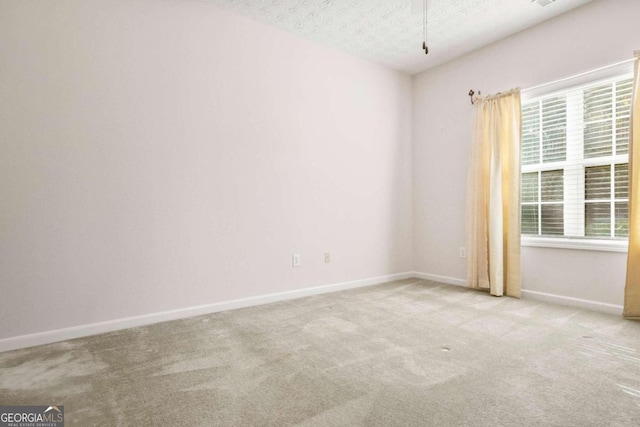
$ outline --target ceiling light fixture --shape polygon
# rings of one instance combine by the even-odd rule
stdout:
[[[534,3],[535,3],[543,7],[547,6],[555,2],[557,0],[531,0],[533,4]]]
[[[429,52],[429,51],[427,43],[427,28],[428,16],[427,12],[428,0],[424,0],[423,5],[423,11],[424,15],[423,16],[423,43],[422,47],[426,54],[430,53]]]

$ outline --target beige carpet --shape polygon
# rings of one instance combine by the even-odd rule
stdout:
[[[640,323],[608,315],[508,298],[497,298],[463,288],[411,279],[382,285],[186,319],[0,354],[0,404],[64,405],[67,426],[253,426],[456,426],[640,426]]]

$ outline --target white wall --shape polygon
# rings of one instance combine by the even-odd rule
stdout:
[[[1,1],[0,7],[0,338],[9,337],[240,298],[408,271],[412,269],[411,78],[226,12],[199,0]],[[302,268],[291,268],[291,253],[302,253]],[[332,264],[323,264],[323,251],[332,252]]]
[[[414,156],[414,267],[416,271],[460,279],[466,278],[466,262],[459,257],[459,248],[465,244],[464,206],[468,158],[471,136],[471,106],[467,94],[470,88],[487,95],[515,87],[527,88],[631,58],[635,49],[640,49],[640,37],[637,20],[640,15],[640,2],[633,0],[599,0],[417,76],[414,80],[414,119],[413,134]],[[544,248],[522,247],[523,289],[617,305],[622,305],[626,260],[626,253],[596,252]]]

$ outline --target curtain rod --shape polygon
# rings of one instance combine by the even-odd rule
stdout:
[[[560,79],[542,84],[530,87],[522,90],[522,92],[525,92],[560,83],[586,75],[608,69],[614,67],[622,65],[626,63],[631,62],[640,57],[640,50],[634,52],[634,58],[632,58],[604,66],[599,68]],[[473,89],[471,89],[468,94],[470,98],[471,104],[474,104],[475,99],[474,98],[475,93]],[[481,91],[478,91],[478,95],[480,95]]]

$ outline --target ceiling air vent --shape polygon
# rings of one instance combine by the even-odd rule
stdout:
[[[557,0],[532,0],[532,2],[537,4],[543,7],[547,6],[555,2]]]

